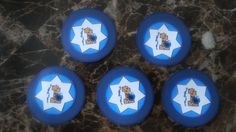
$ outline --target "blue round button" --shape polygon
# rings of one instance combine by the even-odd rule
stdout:
[[[153,99],[154,97],[152,88],[150,83],[146,76],[141,72],[135,69],[126,67],[119,67],[108,72],[101,80],[98,86],[97,93],[97,102],[100,109],[103,115],[107,117],[111,122],[121,125],[131,125],[136,124],[142,121],[149,113],[152,107],[153,103]]]
[[[168,13],[158,12],[146,17],[140,25],[138,29],[136,39],[138,48],[144,58],[150,62],[154,64],[156,64],[160,66],[168,66],[177,64],[181,62],[187,55],[190,49],[191,45],[191,41],[189,32],[187,28],[184,24],[180,19],[173,15]]]
[[[65,50],[74,58],[79,61],[86,62],[94,62],[100,60],[110,53],[115,45],[116,37],[116,32],[115,25],[112,19],[111,19],[101,11],[94,9],[82,9],[72,13],[66,20],[64,23],[62,30],[62,43]]]
[[[192,70],[188,69],[189,70],[184,70],[176,72],[165,84],[162,93],[162,102],[164,109],[170,118],[182,125],[192,127],[201,126],[207,123],[215,117],[219,109],[219,94],[216,87],[214,83],[208,76],[201,72],[196,70]]]
[[[44,69],[33,79],[29,85],[27,95],[27,102],[29,109],[34,117],[45,124],[54,125],[65,123],[69,121],[79,113],[84,103],[85,97],[84,85],[78,76],[72,71],[68,69],[61,67],[51,67]]]

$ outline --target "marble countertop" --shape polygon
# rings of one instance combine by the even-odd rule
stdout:
[[[110,0],[14,0],[0,0],[0,106],[0,131],[22,131],[26,132],[37,131],[45,132],[68,131],[149,131],[161,131],[165,132],[178,131],[182,131],[231,132],[236,131],[236,28],[236,0]],[[71,123],[55,127],[43,125],[32,117],[26,105],[26,96],[27,86],[36,73],[48,66],[56,65],[65,66],[76,71],[85,83],[87,93],[86,96],[86,102],[82,111]],[[147,119],[138,125],[127,127],[118,126],[110,122],[102,116],[96,104],[96,87],[98,82],[105,73],[111,69],[118,66],[130,66],[135,67],[141,70],[147,75],[151,82],[155,93],[155,103],[151,112]],[[202,127],[196,128],[187,128],[170,121],[165,113],[161,104],[161,90],[167,78],[175,71],[187,68],[192,68],[200,70],[210,75],[216,83],[220,92],[221,102],[221,108],[219,113],[213,121]],[[74,60],[64,51],[60,40],[61,36],[60,32],[63,22],[71,12],[86,7],[91,7],[99,9],[103,11],[115,20],[118,34],[117,45],[111,54],[101,61],[94,63],[81,63]],[[143,59],[137,50],[135,41],[136,29],[145,16],[157,11],[165,11],[175,14],[185,21],[190,30],[192,38],[192,46],[190,54],[181,64],[170,67],[158,67],[150,64]]]

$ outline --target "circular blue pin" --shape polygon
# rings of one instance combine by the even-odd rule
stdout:
[[[116,32],[115,25],[112,19],[110,19],[107,15],[100,11],[99,10],[86,8],[87,9],[81,9],[77,11],[74,11],[65,21],[62,30],[62,43],[64,48],[70,55],[72,57],[79,61],[84,62],[94,62],[100,60],[110,53],[114,47],[115,46],[116,36]]]
[[[146,76],[141,72],[135,69],[126,67],[121,67],[112,70],[107,73],[101,80],[98,86],[97,91],[97,102],[100,109],[103,115],[107,117],[112,122],[119,125],[131,125],[136,124],[142,121],[148,115],[151,110],[153,103],[153,99],[154,97],[152,88],[150,83]]]
[[[67,122],[77,115],[81,110],[84,103],[85,97],[84,85],[79,77],[72,71],[68,69],[61,67],[49,67],[44,69],[37,75],[34,78],[29,85],[27,95],[27,103],[30,111],[34,117],[45,124],[54,125],[62,124]]]
[[[170,118],[176,122],[185,126],[192,127],[201,126],[207,123],[213,119],[216,115],[219,109],[219,94],[215,85],[213,81],[205,74],[201,72],[196,70],[192,70],[188,69],[189,70],[184,70],[176,72],[165,84],[162,93],[162,102],[164,109]]]
[[[150,62],[157,65],[162,66],[166,66],[175,65],[181,62],[187,55],[190,49],[191,45],[191,41],[189,32],[187,28],[184,24],[180,19],[173,15],[168,13],[158,12],[146,17],[140,25],[137,31],[136,42],[137,40],[137,46],[140,52],[145,59]]]

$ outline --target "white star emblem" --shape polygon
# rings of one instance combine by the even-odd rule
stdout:
[[[62,111],[63,107],[64,107],[65,103],[72,101],[73,99],[69,92],[70,91],[71,83],[63,83],[57,75],[53,80],[49,81],[41,81],[42,88],[40,92],[35,96],[37,98],[43,102],[43,110],[48,110],[46,109],[54,108],[58,110],[58,111]],[[54,103],[49,100],[54,97],[54,93],[51,86],[55,85],[59,86],[60,90],[60,93],[63,97],[60,102],[61,103]]]
[[[125,77],[122,77],[121,82],[120,80],[119,84],[114,85],[110,85],[111,91],[112,91],[112,95],[109,100],[109,102],[117,105],[120,112],[121,113],[125,111],[125,110],[129,108],[134,110],[138,110],[138,104],[139,100],[140,100],[146,96],[139,90],[139,83],[141,82],[137,81],[132,82],[128,81]],[[132,93],[135,97],[133,102],[131,103],[124,103],[124,101],[125,97],[126,97],[124,92],[122,92],[121,87],[123,87],[124,86],[128,86],[130,89]]]
[[[192,79],[185,85],[177,85],[178,93],[174,99],[173,99],[176,103],[180,104],[182,111],[182,113],[186,113],[187,112],[192,111],[200,115],[202,110],[202,108],[203,106],[208,104],[211,103],[207,97],[205,95],[206,90],[206,86],[199,86],[195,83],[193,79]],[[196,97],[199,98],[199,101],[197,106],[189,105],[188,102],[191,101],[191,97],[188,91],[191,87],[192,88],[196,91]]]
[[[153,52],[153,56],[157,56],[162,54],[167,56],[170,57],[172,56],[172,53],[174,49],[181,47],[181,46],[177,40],[177,36],[178,32],[176,31],[172,31],[168,30],[168,29],[164,23],[159,29],[151,29],[149,30],[150,36],[149,40],[146,40],[148,41],[144,44],[151,48]],[[164,33],[168,35],[168,39],[171,44],[168,50],[163,50],[159,48],[162,42],[162,38],[161,40],[160,35],[162,33]]]
[[[81,26],[76,26],[72,27],[73,30],[75,35],[73,39],[72,38],[71,43],[76,44],[81,47],[80,48],[82,53],[89,49],[99,50],[99,48],[100,42],[106,38],[108,37],[104,35],[101,30],[102,25],[100,24],[93,24],[88,21],[90,20],[85,19]],[[86,44],[86,41],[88,38],[87,34],[84,32],[84,28],[85,29],[88,28],[92,29],[93,34],[96,35],[96,42],[95,42],[91,44]]]

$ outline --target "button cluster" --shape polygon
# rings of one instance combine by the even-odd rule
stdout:
[[[29,109],[34,117],[45,124],[52,125],[57,125],[69,122],[81,111],[85,101],[85,88],[79,76],[73,71],[64,67],[55,66],[57,67],[49,67],[44,69],[35,76],[29,85],[27,95],[27,102]],[[100,81],[97,87],[97,92],[96,96],[98,105],[102,114],[109,120],[114,123],[120,125],[131,125],[138,124],[146,118],[152,109],[154,102],[154,96],[153,87],[148,78],[140,71],[134,68],[128,67],[118,67],[108,72]],[[184,126],[191,127],[201,126],[212,120],[216,115],[219,109],[219,94],[216,86],[212,80],[203,72],[192,69],[186,69],[174,73],[166,82],[162,90],[162,105],[169,118],[175,122]],[[65,20],[62,30],[62,43],[65,51],[73,58],[77,61],[84,62],[94,62],[102,59],[112,52],[116,42],[116,29],[114,21],[104,13],[98,10],[85,8],[74,12]],[[158,66],[172,66],[181,63],[188,54],[191,47],[191,38],[188,29],[181,19],[172,14],[162,12],[158,12],[146,17],[141,23],[137,30],[136,43],[141,55],[149,62]]]

